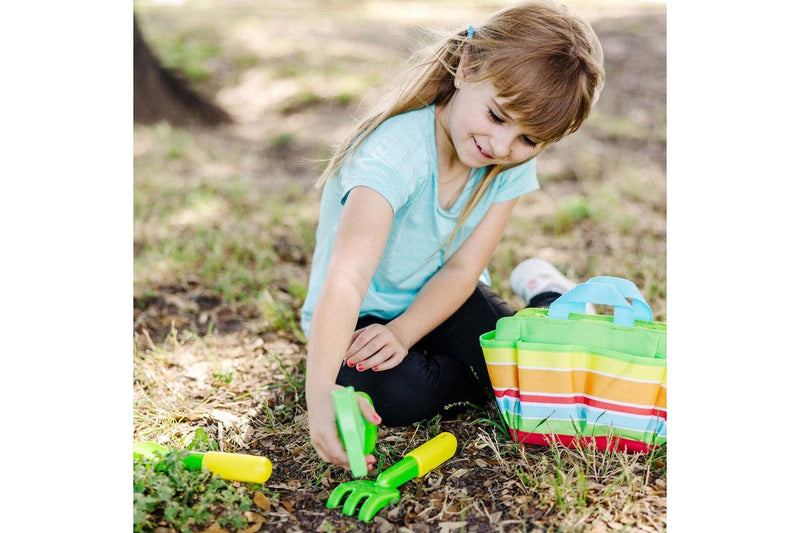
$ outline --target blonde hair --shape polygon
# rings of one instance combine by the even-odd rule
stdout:
[[[464,66],[474,81],[490,80],[501,98],[509,99],[503,106],[510,112],[520,117],[521,122],[536,135],[537,145],[533,156],[539,155],[545,148],[577,130],[587,117],[602,88],[604,79],[602,47],[590,25],[567,12],[566,8],[547,2],[523,2],[499,11],[475,28],[471,38],[465,29],[445,39],[428,57],[409,71],[409,78],[367,116],[336,150],[316,185],[323,185],[358,148],[363,140],[388,118],[433,104],[438,106],[446,104],[455,93],[454,78],[459,64],[464,58]],[[498,173],[517,165],[491,165],[460,214],[450,238],[451,242]]]

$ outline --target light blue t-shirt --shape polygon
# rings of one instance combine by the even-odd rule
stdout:
[[[392,227],[381,259],[360,309],[360,316],[370,315],[390,320],[406,310],[422,287],[444,264],[472,232],[492,204],[513,199],[538,188],[534,159],[499,174],[468,218],[446,254],[446,242],[455,226],[458,216],[485,172],[485,168],[473,169],[461,195],[449,210],[442,209],[438,201],[438,168],[433,105],[392,117],[384,122],[364,141],[355,154],[326,182],[321,199],[319,220],[307,294],[302,311],[301,328],[308,335],[310,319],[323,284],[339,219],[349,192],[356,186],[366,186],[381,194],[390,204],[394,213]]]

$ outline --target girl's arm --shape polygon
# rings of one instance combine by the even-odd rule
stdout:
[[[306,395],[311,443],[323,460],[346,467],[349,463],[336,428],[331,392],[339,387],[335,382],[345,353],[349,346],[361,306],[372,277],[378,265],[392,225],[393,211],[387,200],[374,190],[364,187],[355,187],[349,194],[341,215],[324,283],[310,322],[307,351]],[[360,402],[364,416],[375,423],[380,421],[372,407],[366,402]],[[368,463],[374,462],[374,457],[368,457]]]
[[[480,275],[486,267],[501,238],[517,199],[492,205],[474,231],[447,262],[423,287],[407,310],[385,326],[373,325],[356,332],[349,350],[345,354],[348,364],[355,365],[360,364],[362,369],[383,370],[392,368],[402,361],[410,347],[452,315],[468,298],[475,289]]]

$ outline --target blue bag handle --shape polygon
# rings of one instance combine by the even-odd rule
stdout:
[[[608,276],[598,276],[588,280],[586,283],[591,283],[595,282],[606,283],[614,286],[624,298],[628,298],[632,300],[633,310],[635,319],[647,321],[653,321],[653,316],[652,311],[639,290],[633,282],[623,278]]]
[[[634,314],[633,307],[612,284],[600,282],[581,283],[561,296],[549,305],[548,318],[567,320],[571,312],[585,313],[587,303],[601,304],[614,306],[614,324],[633,327],[634,323]]]

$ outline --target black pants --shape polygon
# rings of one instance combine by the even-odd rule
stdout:
[[[401,426],[427,419],[439,414],[445,417],[463,410],[468,404],[482,405],[493,398],[492,389],[479,340],[480,335],[494,329],[498,318],[513,315],[515,311],[487,286],[481,283],[463,305],[448,319],[413,346],[403,361],[392,369],[377,372],[370,370],[360,371],[343,364],[338,374],[337,383],[369,394],[384,425]],[[544,293],[534,298],[528,306],[547,307],[559,293]],[[375,323],[384,324],[389,321],[371,316],[359,317],[357,329]]]

